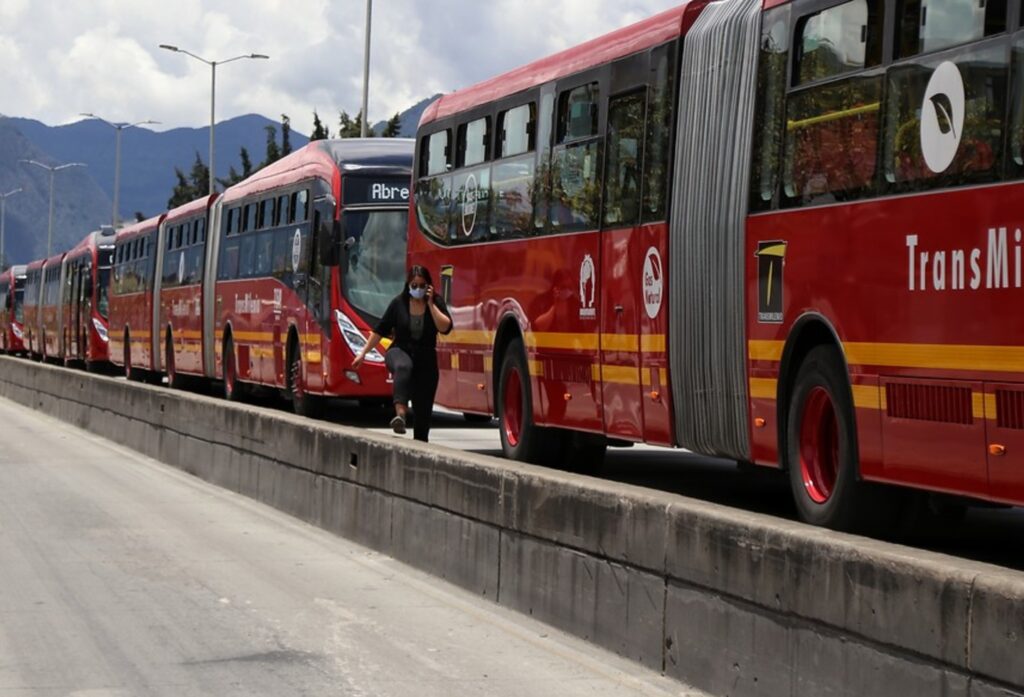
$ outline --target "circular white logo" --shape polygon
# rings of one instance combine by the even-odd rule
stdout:
[[[657,249],[652,246],[646,251],[643,269],[642,286],[644,303],[648,317],[653,320],[659,313],[662,303],[664,283],[662,259]]]
[[[471,235],[475,226],[475,222],[477,213],[478,189],[475,175],[471,174],[467,177],[464,187],[462,210],[462,226],[463,234],[467,237]]]
[[[302,241],[300,229],[296,229],[293,239],[292,254],[291,260],[293,273],[297,273],[299,266],[301,257]]]
[[[955,158],[962,136],[965,112],[965,92],[962,76],[956,65],[949,61],[945,61],[936,68],[928,84],[921,106],[920,131],[920,141],[925,163],[932,172],[940,173],[946,170]]]

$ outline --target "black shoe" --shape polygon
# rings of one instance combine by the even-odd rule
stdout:
[[[401,415],[397,415],[391,420],[390,425],[394,433],[399,434],[405,434],[406,430],[406,425],[405,420]]]

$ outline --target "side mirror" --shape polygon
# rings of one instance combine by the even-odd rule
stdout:
[[[346,251],[351,248],[355,245],[356,241],[355,237],[348,237],[345,241],[343,246]]]

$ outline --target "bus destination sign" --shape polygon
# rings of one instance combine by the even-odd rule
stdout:
[[[409,202],[411,193],[409,180],[405,178],[362,178],[349,176],[344,179],[344,192],[343,201],[345,205],[366,204],[378,204],[382,205],[405,204]]]

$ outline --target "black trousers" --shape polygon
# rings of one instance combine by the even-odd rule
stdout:
[[[401,348],[393,346],[385,353],[385,364],[392,374],[394,384],[393,388],[394,402],[407,405],[411,399],[414,418],[414,439],[427,442],[435,396],[439,378],[436,353],[432,351],[416,352],[411,355]]]

